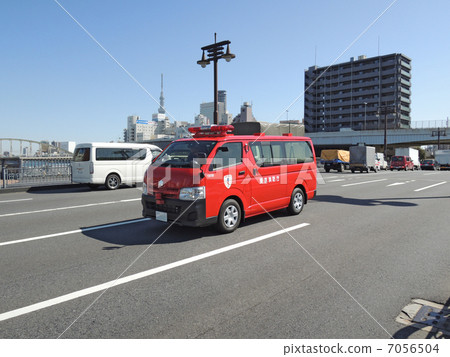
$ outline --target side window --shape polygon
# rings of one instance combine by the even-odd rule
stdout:
[[[250,147],[256,163],[259,167],[270,166],[272,165],[272,151],[269,142],[252,142],[251,144],[250,142]]]
[[[313,162],[314,160],[311,147],[308,142],[304,141],[294,141],[285,143],[286,151],[286,156],[289,164],[296,164],[308,162]]]
[[[264,141],[258,142],[250,143],[250,147],[254,157],[257,165],[261,167],[270,166],[277,166],[281,165],[286,164],[286,157],[285,142],[282,141],[278,142],[271,142]]]
[[[147,152],[147,150],[145,149],[125,149],[123,153],[124,157],[126,157],[127,160],[131,159],[134,160],[144,160],[146,156]]]
[[[281,165],[286,163],[285,158],[286,160],[285,147],[284,142],[271,142],[272,156],[272,165],[277,166],[277,165]]]
[[[242,143],[238,142],[232,143],[226,143],[218,148],[212,163],[209,170],[216,170],[236,165],[242,162]]]

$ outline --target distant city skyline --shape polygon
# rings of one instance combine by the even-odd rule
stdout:
[[[227,109],[235,116],[244,102],[253,103],[252,110],[258,121],[273,122],[289,119],[302,120],[304,116],[304,72],[312,65],[322,66],[344,62],[363,54],[371,57],[392,53],[405,53],[412,61],[411,123],[431,120],[444,122],[450,115],[448,92],[450,47],[445,45],[449,31],[447,15],[450,11],[450,2],[442,0],[427,3],[416,0],[349,1],[345,3],[328,0],[309,2],[287,1],[280,3],[259,1],[215,3],[171,1],[152,3],[136,0],[125,2],[60,0],[56,1],[4,0],[0,17],[2,35],[0,43],[5,55],[0,58],[3,84],[0,88],[0,136],[36,140],[74,141],[79,142],[120,140],[126,117],[134,114],[147,119],[158,110],[161,73],[164,73],[164,109],[171,121],[192,121],[199,113],[199,103],[212,101],[213,69],[204,70],[196,63],[201,57],[201,47],[212,42],[215,31],[218,41],[228,40],[236,58],[229,63],[218,63],[219,88],[227,89]]]

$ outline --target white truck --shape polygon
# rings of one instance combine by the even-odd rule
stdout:
[[[387,170],[387,163],[384,157],[384,154],[382,153],[376,153],[376,164],[377,170]]]
[[[395,151],[395,156],[407,156],[411,157],[411,159],[414,165],[414,169],[416,170],[420,169],[419,152],[417,149],[409,148],[396,148]]]
[[[435,159],[439,164],[440,170],[449,170],[450,168],[450,150],[436,150],[435,153]]]
[[[356,171],[365,172],[369,173],[371,171],[377,172],[377,168],[375,160],[376,160],[375,151],[375,147],[358,145],[359,146],[352,146],[349,148],[350,154],[350,167],[352,174]]]

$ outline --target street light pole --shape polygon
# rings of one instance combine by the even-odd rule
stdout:
[[[215,35],[215,43],[201,48],[203,52],[201,60],[197,61],[197,64],[201,65],[202,68],[205,68],[212,60],[214,63],[214,124],[218,125],[218,71],[217,66],[218,60],[223,58],[228,62],[235,58],[235,54],[230,53],[229,44],[232,42],[228,41],[216,42],[216,32]],[[225,53],[224,51],[224,47],[227,46]],[[205,55],[205,50],[207,53],[207,58]]]

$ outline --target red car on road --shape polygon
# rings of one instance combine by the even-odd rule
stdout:
[[[414,170],[414,164],[410,156],[394,156],[391,158],[390,169],[392,172],[394,169],[401,170],[406,170],[404,171],[410,170]]]

